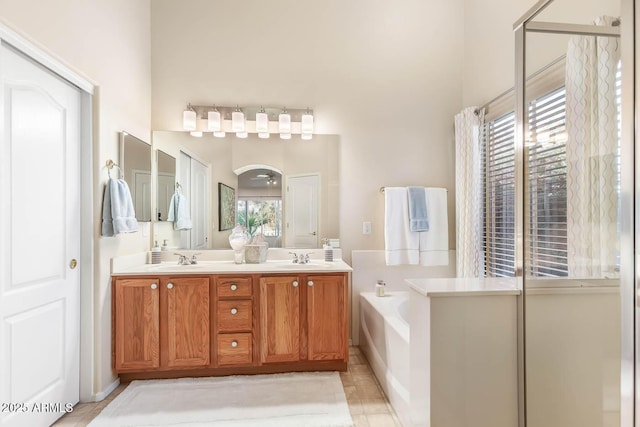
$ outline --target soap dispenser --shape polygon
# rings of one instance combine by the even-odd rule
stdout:
[[[161,262],[161,248],[157,245],[159,244],[156,240],[154,246],[151,250],[151,263],[154,264],[160,264]]]
[[[329,240],[327,239],[323,239],[325,243],[323,244],[324,256],[325,262],[333,262],[333,249]]]
[[[163,242],[163,244],[161,250],[164,251],[168,251],[168,244],[166,238]]]

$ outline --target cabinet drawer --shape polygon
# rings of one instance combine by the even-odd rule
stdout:
[[[233,331],[252,330],[252,304],[251,300],[222,300],[217,302],[217,323],[218,331],[222,332],[227,331]]]
[[[253,360],[252,353],[252,333],[236,333],[234,334],[219,334],[217,337],[217,357],[219,366],[251,364]]]
[[[218,297],[248,297],[252,295],[251,278],[246,277],[242,278],[223,278],[218,280],[217,285]]]

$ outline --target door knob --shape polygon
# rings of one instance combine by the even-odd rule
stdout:
[[[172,289],[174,286],[174,284],[172,283],[168,283],[167,285],[167,289]]]
[[[314,282],[312,281],[308,281],[308,286],[310,286],[310,287],[314,285]]]
[[[236,308],[232,308],[231,310],[231,314],[235,315],[236,314],[238,313],[238,309]]]
[[[234,348],[236,348],[238,346],[238,342],[234,340],[234,341],[231,342],[231,346]]]
[[[237,289],[237,285],[235,284],[231,284],[230,288],[232,292],[233,291],[236,291]]]
[[[308,234],[315,236],[317,235],[317,232],[315,231]]]
[[[299,285],[298,281],[294,281],[293,283],[293,287],[297,287]]]
[[[152,290],[153,290],[157,289],[157,285],[156,283],[152,283],[150,286]]]
[[[73,260],[72,258],[69,265],[71,269],[75,269],[76,268],[78,263],[76,259],[74,258]]]

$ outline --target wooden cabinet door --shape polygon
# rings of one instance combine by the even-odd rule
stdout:
[[[298,361],[300,357],[300,285],[298,276],[275,276],[273,277],[261,277],[260,282],[261,334],[261,363]]]
[[[347,309],[347,283],[344,275],[308,275],[302,284],[306,289],[307,301],[307,356],[308,360],[347,360],[348,350]]]
[[[209,309],[210,305],[209,296],[209,278],[175,278],[163,279],[162,284],[162,291],[164,296],[166,311],[162,316],[163,324],[163,330],[167,333],[166,340],[166,367],[182,367],[205,366],[209,365],[210,355],[210,346]]]
[[[159,367],[159,279],[123,279],[115,281],[114,304],[114,333],[115,371],[154,369]]]

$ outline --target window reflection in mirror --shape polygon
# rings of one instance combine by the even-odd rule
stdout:
[[[246,171],[238,176],[238,188],[237,223],[246,227],[251,236],[261,233],[271,247],[282,247],[282,175],[274,170],[259,168]]]
[[[142,222],[150,222],[152,218],[151,193],[151,146],[147,143],[124,131],[120,133],[120,151],[121,155],[120,164],[124,179],[129,186],[135,211],[137,221]]]
[[[176,162],[175,158],[160,150],[156,150],[157,154],[158,176],[158,181],[157,186],[158,190],[157,199],[157,221],[166,221],[168,216],[168,211],[171,198],[175,190]]]

